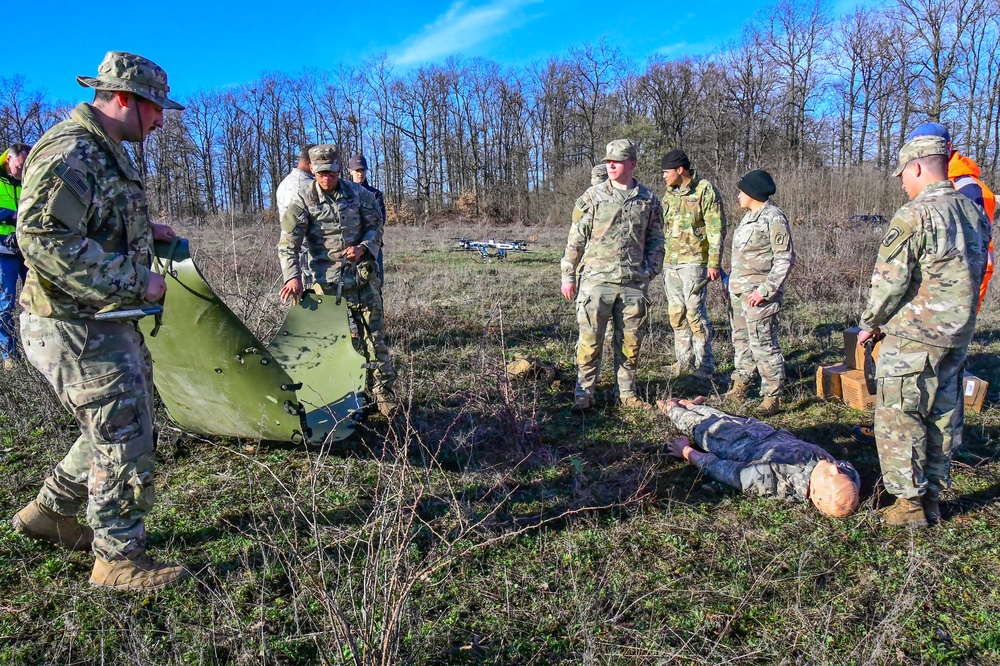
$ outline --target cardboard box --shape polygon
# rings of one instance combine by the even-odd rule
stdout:
[[[965,408],[977,413],[981,412],[989,384],[985,381],[966,372],[964,377],[963,386],[963,392]]]
[[[875,394],[868,392],[868,388],[864,373],[862,370],[851,369],[841,374],[842,396],[844,403],[855,409],[862,410],[874,410],[876,398]]]
[[[852,370],[864,370],[864,366],[866,351],[865,347],[857,345],[858,335],[861,330],[858,326],[843,331],[845,358],[848,368]],[[872,360],[877,362],[881,342],[874,344],[872,352]]]
[[[846,364],[841,363],[835,365],[819,366],[816,375],[816,388],[817,396],[825,400],[836,399],[842,399],[842,388],[841,375],[849,370]]]

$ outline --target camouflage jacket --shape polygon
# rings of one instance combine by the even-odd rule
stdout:
[[[276,190],[275,194],[275,198],[279,219],[283,216],[289,205],[303,185],[308,184],[313,182],[314,176],[309,172],[296,167],[281,181]]]
[[[957,191],[949,181],[939,181],[930,185],[897,211],[881,244],[873,275],[868,305],[861,319],[861,326],[868,331],[879,325],[887,334],[939,347],[958,348],[969,344],[975,326],[979,287],[984,275],[991,233],[989,221],[981,208]]]
[[[630,190],[624,204],[614,191],[610,180],[591,187],[576,201],[571,228],[561,266],[563,284],[574,284],[578,270],[581,282],[621,285],[645,283],[662,271],[664,253],[663,214],[661,203],[652,191],[640,184]]]
[[[310,267],[319,285],[341,283],[341,263],[343,249],[360,244],[369,252],[366,260],[375,260],[379,256],[383,225],[374,197],[362,187],[341,178],[333,192],[325,193],[315,181],[301,187],[281,219],[281,234],[277,248],[281,263],[284,281],[301,276],[299,257],[304,242],[310,254]]]
[[[17,223],[17,238],[29,270],[20,301],[25,310],[39,316],[67,319],[86,317],[109,306],[141,304],[149,281],[152,252],[152,230],[142,178],[123,147],[107,135],[88,104],[82,103],[72,111],[70,119],[51,128],[36,143],[27,160]]]
[[[734,231],[732,249],[732,265],[729,280],[729,292],[734,295],[749,293],[756,289],[765,300],[772,300],[784,293],[787,279],[795,262],[794,248],[787,218],[778,207],[768,202],[758,212],[748,211]]]
[[[706,406],[702,405],[685,409],[676,405],[668,410],[668,418],[707,454],[698,461],[699,469],[714,479],[744,492],[760,496],[803,501],[807,499],[811,473],[821,459],[834,463],[860,487],[860,480],[855,469],[849,462],[837,460],[821,447],[798,439],[788,431],[778,430],[756,419],[736,417]]]
[[[721,265],[722,245],[726,232],[726,221],[721,195],[711,183],[694,174],[687,186],[676,188],[667,188],[663,198],[664,218],[664,229],[666,236],[665,263],[671,265],[696,264],[718,269]]]

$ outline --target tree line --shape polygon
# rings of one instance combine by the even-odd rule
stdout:
[[[558,217],[558,203],[578,194],[609,139],[625,136],[639,143],[643,180],[660,190],[658,156],[673,147],[684,147],[701,173],[717,178],[755,168],[816,173],[826,179],[861,167],[884,175],[910,129],[927,119],[947,123],[955,145],[978,161],[987,175],[995,173],[1000,155],[1000,4],[987,0],[891,0],[838,16],[826,0],[780,0],[746,22],[739,38],[702,57],[656,55],[639,64],[609,40],[586,44],[524,68],[508,68],[486,59],[453,57],[442,63],[399,72],[385,55],[327,70],[308,70],[295,74],[264,72],[257,80],[231,89],[198,91],[183,101],[186,111],[166,114],[164,128],[147,139],[141,155],[153,209],[165,216],[194,218],[274,209],[274,189],[293,165],[300,143],[336,143],[345,156],[362,151],[368,158],[371,182],[386,192],[389,222],[421,222],[440,212],[458,209],[479,220],[539,222]],[[0,77],[0,142],[35,141],[47,127],[67,116],[72,105],[50,100],[21,76]]]

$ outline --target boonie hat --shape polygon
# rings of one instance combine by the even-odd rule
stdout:
[[[368,170],[368,166],[366,158],[362,155],[355,155],[350,158],[349,163],[349,170],[357,170],[361,169]]]
[[[313,173],[324,172],[339,172],[341,168],[339,157],[339,152],[335,146],[327,144],[323,144],[312,147],[309,151],[309,156]]]
[[[123,51],[108,51],[99,67],[97,77],[77,76],[76,80],[81,86],[117,92],[130,92],[156,104],[165,109],[184,110],[184,106],[168,98],[170,89],[167,83],[167,74],[163,69],[147,58]]]
[[[602,161],[608,161],[623,162],[632,159],[636,159],[637,155],[636,147],[634,143],[626,139],[614,140],[607,144],[606,149],[606,154]]]
[[[920,158],[935,155],[941,155],[946,157],[949,155],[946,142],[944,138],[939,136],[923,135],[912,139],[905,144],[901,149],[899,155],[899,161],[894,176],[900,177],[907,164],[912,161]]]

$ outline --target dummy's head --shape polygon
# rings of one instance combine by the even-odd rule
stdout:
[[[823,460],[816,465],[811,475],[809,497],[812,502],[820,512],[826,515],[839,518],[847,517],[856,510],[859,504],[859,477],[851,464],[844,461],[831,462]]]

